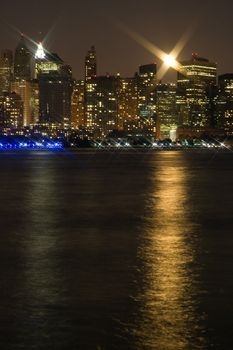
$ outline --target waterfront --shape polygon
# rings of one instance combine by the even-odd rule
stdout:
[[[0,347],[5,350],[22,349],[67,349],[71,350],[80,349],[178,350],[209,349],[229,350],[233,344],[232,325],[233,303],[233,254],[232,219],[233,195],[233,153],[221,150],[159,151],[148,150],[108,151],[7,151],[0,154],[0,193],[1,237],[0,252],[1,300]]]

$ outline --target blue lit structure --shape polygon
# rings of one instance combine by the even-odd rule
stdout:
[[[44,137],[37,137],[15,136],[0,136],[0,150],[9,149],[52,149],[54,150],[58,149],[63,149],[63,145],[62,142],[56,139],[51,139]]]

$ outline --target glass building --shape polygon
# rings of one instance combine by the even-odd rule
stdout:
[[[227,134],[233,134],[233,73],[227,73],[229,74],[220,75],[218,79],[218,92],[216,100],[216,116],[218,124],[218,126],[222,127]]]
[[[177,120],[176,97],[176,85],[171,83],[159,83],[156,87],[156,112],[159,119],[160,129],[160,136],[162,139],[167,138],[171,138],[171,134],[176,130],[178,122]]]
[[[73,89],[73,83],[71,67],[66,65],[60,57],[55,53],[51,53],[44,50],[42,44],[39,42],[35,56],[35,70],[39,88],[39,115],[40,113],[39,121],[43,124],[56,124],[65,128],[70,126],[71,118],[71,100]]]
[[[177,105],[179,124],[184,126],[193,127],[208,127],[211,123],[211,111],[210,107],[211,103],[210,99],[212,95],[211,92],[216,83],[217,69],[216,63],[210,62],[208,59],[200,57],[196,54],[193,54],[190,60],[181,62],[181,66],[177,78]]]
[[[32,56],[30,50],[29,50],[24,37],[22,34],[19,44],[16,48],[14,58],[14,79],[15,81],[26,80],[30,80],[31,78],[31,60]]]
[[[10,50],[3,50],[1,51],[0,64],[0,94],[4,93],[5,92],[10,92],[10,86],[12,81],[13,67],[13,52]]]

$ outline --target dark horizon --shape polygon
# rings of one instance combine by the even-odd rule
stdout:
[[[42,37],[46,37],[46,45],[49,50],[55,52],[68,64],[72,66],[74,78],[83,78],[84,66],[84,58],[91,45],[95,45],[97,51],[98,67],[98,74],[102,75],[106,73],[114,74],[119,73],[123,76],[132,76],[141,64],[156,62],[159,66],[161,61],[141,46],[120,29],[114,22],[119,21],[152,42],[164,51],[169,53],[186,30],[194,23],[195,27],[194,33],[178,58],[180,60],[189,58],[194,51],[201,56],[218,63],[218,74],[229,73],[233,71],[233,53],[229,52],[229,44],[231,40],[231,33],[232,27],[231,16],[233,5],[230,0],[224,0],[220,2],[207,0],[204,4],[199,1],[187,5],[184,0],[157,3],[151,0],[147,0],[136,5],[130,0],[125,3],[121,0],[111,2],[111,7],[106,0],[102,0],[97,3],[93,2],[79,4],[72,0],[63,5],[51,0],[48,4],[45,0],[37,1],[24,0],[19,3],[15,3],[13,7],[9,2],[3,1],[2,10],[0,44],[1,49],[15,49],[21,32],[37,41]],[[175,80],[176,73],[172,70],[164,77],[164,81]]]

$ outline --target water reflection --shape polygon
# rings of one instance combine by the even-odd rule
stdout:
[[[50,163],[49,157],[44,159],[37,155],[36,164],[29,170],[31,171],[29,180],[26,205],[28,209],[25,220],[25,232],[23,237],[24,255],[24,278],[23,289],[25,306],[22,315],[22,329],[21,340],[25,347],[31,348],[35,344],[39,345],[49,341],[52,337],[54,329],[58,326],[59,320],[57,317],[57,312],[62,293],[62,280],[63,276],[60,273],[56,251],[59,246],[58,223],[58,217],[56,191],[57,190],[55,184],[57,180],[55,170]]]
[[[157,162],[154,177],[155,188],[148,203],[148,213],[146,219],[146,236],[140,250],[140,258],[143,262],[144,270],[144,287],[139,294],[138,300],[141,304],[141,316],[137,330],[138,343],[137,348],[162,350],[175,349],[203,349],[204,345],[198,322],[198,316],[196,312],[196,296],[197,286],[195,272],[193,268],[193,261],[195,257],[196,240],[195,235],[196,227],[190,219],[190,210],[188,202],[189,190],[186,165],[183,159],[179,159],[178,166],[172,166],[172,154],[163,153]]]

